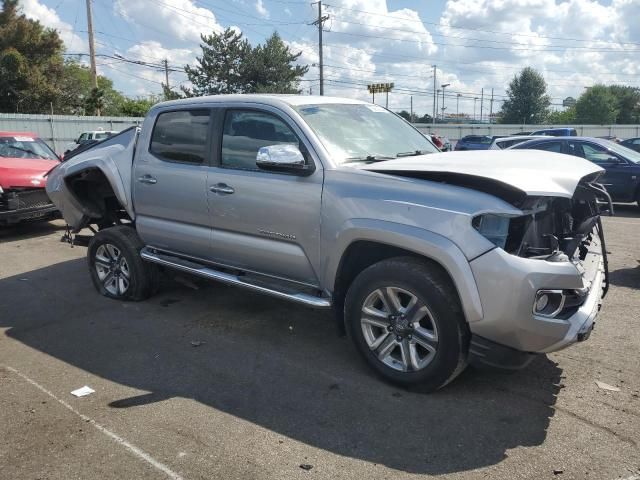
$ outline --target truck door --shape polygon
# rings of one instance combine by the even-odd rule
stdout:
[[[216,161],[209,173],[207,184],[212,227],[211,254],[219,263],[317,286],[318,281],[313,265],[317,265],[320,231],[320,219],[323,170],[319,160],[307,152],[306,161],[315,163],[315,171],[309,177],[261,170],[256,165],[256,155],[260,147],[278,144],[294,144],[306,152],[310,151],[300,131],[291,119],[266,106],[262,108],[229,108],[221,112],[220,127],[215,143]]]
[[[211,230],[207,199],[207,175],[211,154],[211,109],[194,108],[160,112],[155,119],[149,119],[153,124],[153,129],[143,129],[143,135],[140,139],[134,164],[133,187],[137,229],[145,244],[179,253],[205,258],[209,255]]]

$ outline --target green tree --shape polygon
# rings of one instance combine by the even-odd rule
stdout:
[[[243,35],[228,27],[224,32],[207,35],[201,35],[202,56],[197,57],[195,66],[186,66],[185,71],[193,88],[182,88],[186,96],[195,96],[238,93],[244,92],[246,88],[246,60],[252,48]]]
[[[163,90],[163,94],[164,100],[174,100],[179,99],[184,97],[178,92],[173,90],[169,87],[163,83],[162,86]]]
[[[57,82],[60,93],[54,104],[54,111],[60,114],[83,115],[93,115],[95,111],[95,101],[92,97],[92,81],[89,67],[72,59],[65,62],[62,73]],[[97,80],[99,89],[102,93],[100,100],[101,114],[107,116],[116,116],[121,115],[122,104],[126,100],[121,93],[114,89],[112,79],[99,75]]]
[[[63,69],[63,43],[56,31],[44,27],[37,21],[29,19],[19,12],[19,0],[4,0],[3,9],[0,13],[0,112],[14,112],[37,113],[48,112],[60,93],[55,82]]]
[[[300,79],[308,70],[308,66],[294,65],[301,53],[293,53],[275,31],[264,44],[253,48],[242,34],[228,28],[224,32],[201,36],[202,56],[196,58],[196,65],[184,67],[193,88],[181,88],[186,96],[193,96],[238,93],[299,93],[298,83]]]
[[[548,123],[558,125],[565,124],[571,124],[576,123],[576,111],[575,106],[571,106],[563,111],[553,111],[548,114],[546,121]]]
[[[508,124],[531,124],[542,123],[548,115],[548,110],[550,103],[550,98],[546,93],[546,83],[541,74],[531,67],[526,67],[517,75],[512,79],[507,90],[508,99],[503,104],[500,114],[500,122]]]
[[[120,110],[120,114],[124,116],[139,117],[144,117],[152,106],[160,101],[158,98],[153,97],[151,98],[143,98],[131,99],[125,98],[121,106]]]
[[[626,86],[612,85],[608,87],[611,93],[616,99],[618,114],[616,119],[616,123],[621,124],[635,124],[640,123],[640,88],[636,87]]]
[[[398,115],[410,122],[412,121],[410,112],[406,111],[407,110],[403,110],[399,112],[398,111]]]
[[[618,102],[616,98],[612,93],[609,87],[600,84],[589,88],[578,98],[575,108],[576,112],[576,122],[583,124],[608,124],[615,123],[618,112]]]
[[[246,84],[243,90],[248,93],[301,93],[298,84],[299,80],[308,70],[308,66],[294,65],[302,52],[293,53],[282,40],[278,33],[274,32],[266,41],[264,45],[260,45],[250,50],[244,70]]]

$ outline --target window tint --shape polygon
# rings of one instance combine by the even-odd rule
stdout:
[[[538,144],[530,147],[534,149],[560,153],[562,152],[562,146],[561,142],[545,142],[547,143]]]
[[[206,157],[208,128],[210,121],[210,110],[185,110],[161,113],[158,117],[152,135],[150,152],[161,159],[172,161],[194,163],[204,163]]]
[[[585,154],[582,145],[582,143],[574,141],[568,141],[567,143],[568,149],[568,153],[571,155],[579,157],[585,158]]]
[[[258,170],[256,163],[257,152],[261,147],[282,144],[292,144],[299,146],[298,139],[291,129],[280,119],[269,113],[254,111],[231,110],[226,112],[222,141],[221,166],[231,168]]]

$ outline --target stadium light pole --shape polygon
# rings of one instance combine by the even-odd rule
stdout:
[[[444,123],[445,117],[445,108],[446,110],[445,103],[445,88],[451,85],[450,83],[446,83],[441,85],[442,93],[442,120]]]

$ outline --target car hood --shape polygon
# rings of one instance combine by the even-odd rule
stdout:
[[[5,189],[11,188],[30,187],[44,187],[46,183],[45,174],[54,167],[60,163],[56,160],[42,159],[31,159],[4,157],[0,157],[0,186]]]
[[[514,189],[531,196],[553,196],[571,198],[579,182],[587,176],[604,172],[602,168],[582,158],[567,155],[536,150],[511,150],[505,151],[487,150],[429,154],[367,164],[360,167],[366,170],[389,174],[411,176],[432,180],[456,183],[457,178],[473,179],[476,184],[483,179]]]

